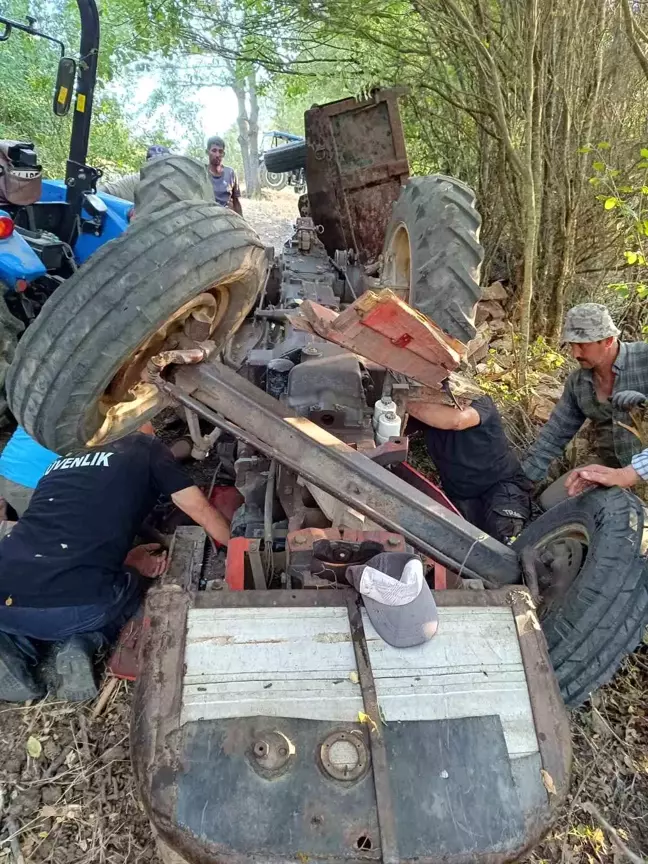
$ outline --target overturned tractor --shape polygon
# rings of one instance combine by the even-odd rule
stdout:
[[[643,510],[637,498],[621,489],[592,491],[543,514],[508,548],[464,521],[439,490],[409,466],[403,426],[411,400],[462,397],[451,378],[473,333],[482,253],[473,192],[460,182],[441,176],[410,179],[394,93],[318,107],[306,113],[306,167],[310,215],[299,219],[294,236],[275,258],[239,216],[205,201],[187,200],[142,216],[68,281],[21,341],[8,381],[10,405],[22,425],[44,445],[60,453],[126,435],[171,403],[185,414],[196,453],[218,452],[242,498],[234,517],[223,582],[204,580],[205,536],[201,529],[178,529],[168,572],[148,595],[132,736],[137,782],[167,861],[513,861],[539,839],[568,788],[570,745],[562,698],[574,706],[614,673],[622,656],[639,642],[648,604],[642,548]],[[413,551],[424,561],[439,607],[439,634],[425,645],[399,650],[382,643],[346,580],[346,569],[383,551]],[[531,596],[525,588],[521,552],[535,549],[545,568]],[[383,255],[380,283],[367,276],[366,264]]]

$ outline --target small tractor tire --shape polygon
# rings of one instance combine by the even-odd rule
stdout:
[[[259,171],[259,179],[262,187],[274,190],[275,191],[279,191],[286,187],[288,180],[288,175],[285,173],[280,173],[269,171],[265,165],[261,165]]]
[[[194,200],[214,202],[214,191],[205,165],[190,157],[178,155],[171,155],[150,160],[140,168],[140,181],[136,188],[134,206],[135,214],[138,218],[147,213],[155,212],[179,201]]]
[[[641,553],[644,514],[641,502],[633,495],[619,488],[598,488],[556,505],[524,530],[513,546],[518,551],[530,546],[540,555],[549,551],[554,562],[561,561],[561,567],[552,569],[550,578],[539,586],[542,599],[539,614],[555,673],[566,705],[576,707],[585,701],[592,692],[612,678],[624,658],[640,644],[644,627],[648,624],[648,565]]]
[[[105,245],[49,298],[44,310],[23,336],[7,377],[7,400],[18,422],[41,444],[59,454],[86,446],[103,444],[136,430],[164,407],[164,399],[142,374],[150,357],[164,349],[194,313],[208,314],[209,338],[220,351],[250,311],[262,287],[269,262],[262,241],[239,215],[216,204],[185,201],[136,219],[124,234]]]
[[[307,145],[305,141],[298,141],[267,150],[264,154],[263,158],[267,171],[274,173],[285,173],[307,167],[306,166]]]
[[[475,306],[481,296],[479,281],[484,252],[479,240],[481,217],[476,209],[474,192],[460,181],[443,175],[432,175],[408,179],[393,207],[393,212],[387,227],[383,249],[382,283],[396,291],[410,304],[428,317],[450,336],[467,344],[475,335]]]

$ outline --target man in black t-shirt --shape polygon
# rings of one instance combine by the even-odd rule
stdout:
[[[530,493],[533,487],[521,470],[520,465],[506,437],[498,410],[489,397],[480,396],[464,409],[435,404],[409,406],[410,414],[428,427],[425,436],[427,450],[439,473],[444,492],[468,521],[502,542],[509,543],[522,529],[530,517]]]
[[[40,480],[24,515],[0,544],[0,700],[18,701],[43,695],[29,668],[39,657],[33,640],[60,643],[55,665],[60,679],[59,698],[88,699],[96,692],[92,671],[92,654],[105,640],[112,641],[140,604],[143,576],[156,577],[165,569],[164,557],[151,555],[151,547],[130,548],[138,530],[160,495],[170,496],[174,503],[207,531],[213,539],[226,545],[230,534],[228,524],[176,462],[168,448],[153,436],[136,432],[99,450],[87,450],[55,460]]]

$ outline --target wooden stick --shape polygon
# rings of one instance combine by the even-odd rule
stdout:
[[[14,817],[8,817],[6,820],[6,825],[10,835],[10,847],[15,864],[25,864],[25,860],[22,853],[18,836],[20,832],[20,827],[17,821]]]
[[[104,685],[97,702],[90,715],[93,720],[98,718],[104,710],[119,683],[119,679],[115,677],[110,677]]]

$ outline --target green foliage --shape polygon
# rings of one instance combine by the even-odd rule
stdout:
[[[501,364],[504,358],[502,353],[490,348],[485,364],[486,369],[478,374],[476,379],[481,389],[502,407],[518,405],[526,406],[536,393],[537,389],[549,375],[553,379],[566,364],[565,356],[554,350],[542,336],[537,337],[529,346],[526,358],[521,357],[521,335],[516,333],[512,335],[512,361],[505,369]],[[522,365],[526,367],[526,387],[520,387],[520,369]],[[558,386],[557,379],[553,385]]]
[[[72,123],[71,114],[64,118],[56,118],[51,110],[59,51],[47,41],[14,31],[10,39],[0,44],[0,79],[3,83],[0,105],[0,138],[34,141],[47,177],[64,177]],[[124,49],[118,51],[115,45],[116,31],[108,27],[102,33],[102,46],[99,62],[99,80],[95,96],[88,162],[115,175],[138,169],[144,159],[146,142],[138,140],[130,131],[120,100],[109,92],[107,85],[113,80],[118,58],[125,55]],[[2,11],[17,20],[24,20],[27,14],[36,15],[40,28],[65,40],[68,55],[78,56],[79,25],[77,5],[28,3],[24,0],[10,0]]]
[[[601,191],[595,196],[614,221],[614,227],[622,235],[624,244],[623,259],[626,267],[635,269],[638,279],[611,283],[607,287],[623,300],[630,301],[634,298],[641,302],[648,297],[648,273],[645,269],[648,253],[646,242],[648,235],[648,160],[648,147],[637,147],[634,151],[634,158],[623,172],[615,165],[627,162],[625,154],[618,152],[605,142],[605,148],[600,144],[588,151],[595,155],[591,165],[596,175],[590,178],[590,184]]]

